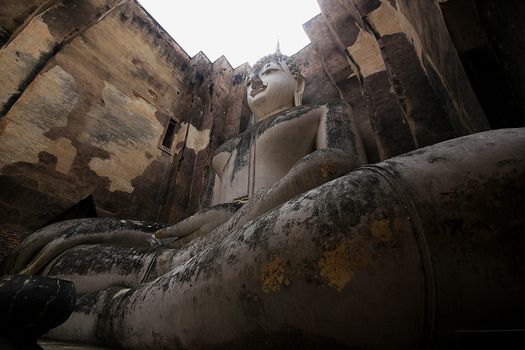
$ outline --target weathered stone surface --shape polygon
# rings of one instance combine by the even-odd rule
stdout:
[[[185,143],[173,146],[171,156],[159,148],[169,118],[176,120],[183,132],[195,130],[188,127],[192,97],[192,88],[186,80],[189,58],[177,44],[132,0],[113,8],[113,2],[96,2],[96,6],[87,1],[57,4],[33,19],[0,54],[14,59],[19,64],[26,64],[23,72],[12,68],[8,74],[0,74],[1,78],[10,81],[9,73],[24,81],[34,75],[23,92],[1,120],[0,156],[1,180],[0,204],[7,210],[2,210],[2,229],[22,236],[47,222],[87,196],[92,194],[98,215],[140,218],[158,220],[163,188],[158,186],[171,171],[172,161]],[[44,61],[20,60],[15,53],[23,53],[23,44],[36,58],[46,56]],[[42,63],[46,66],[35,72],[34,68]],[[2,93],[11,91],[5,84]],[[4,70],[14,67],[1,65]],[[23,41],[25,37],[34,41]]]
[[[336,1],[319,1],[324,16],[319,16],[310,21],[306,26],[306,30],[326,61],[324,66],[338,88],[340,94],[353,108],[352,116],[356,120],[369,160],[373,162],[400,154],[415,148],[412,135],[405,120],[405,116],[393,91],[380,50],[379,45],[374,36],[364,24],[358,11],[350,5]],[[330,68],[334,65],[347,67],[348,72],[342,73]],[[334,56],[339,57],[338,62],[334,62]]]
[[[36,247],[16,256],[27,273],[47,273],[74,279],[84,294],[71,321],[52,335],[67,340],[100,341],[132,348],[156,347],[338,347],[407,348],[432,344],[444,348],[453,347],[453,331],[459,327],[523,326],[522,232],[523,182],[523,131],[509,130],[454,140],[369,166],[303,194],[307,190],[354,168],[336,167],[348,160],[348,153],[329,151],[334,144],[354,155],[360,153],[355,132],[346,132],[345,123],[355,122],[365,142],[370,162],[386,159],[419,147],[488,128],[487,121],[467,80],[456,51],[471,50],[476,41],[454,46],[436,0],[413,3],[408,0],[318,0],[322,13],[305,26],[313,43],[295,55],[314,85],[304,96],[313,103],[340,96],[346,103],[298,107],[248,129],[250,117],[243,94],[247,65],[234,68],[223,58],[211,63],[202,53],[191,59],[135,2],[87,1],[50,1],[38,12],[25,11],[26,24],[19,32],[4,30],[0,40],[12,40],[0,52],[7,71],[0,74],[4,81],[4,116],[0,123],[0,213],[3,255],[30,229],[43,224],[90,195],[99,214],[176,222],[210,203],[216,178],[210,176],[210,160],[225,139],[242,140],[225,145],[222,151],[261,188],[242,209],[227,211],[226,223],[214,231],[209,220],[183,239],[167,241],[161,250],[150,232],[160,227],[108,220],[57,224],[34,234],[21,248]],[[508,42],[498,55],[513,66],[519,63],[509,52],[521,52]],[[177,235],[181,226],[193,227],[201,213],[170,228]],[[175,123],[172,147],[162,145],[171,121]],[[487,27],[498,26],[504,16],[498,11],[496,19],[483,17]],[[240,164],[247,157],[232,155],[235,148],[257,159]],[[510,38],[505,26],[491,32]],[[485,0],[484,16],[493,9],[491,0]],[[520,73],[516,75],[512,85],[519,86]],[[252,141],[270,150],[263,153]]]
[[[302,74],[307,82],[303,97],[303,101],[305,104],[316,103],[321,103],[341,98],[336,88],[323,68],[321,60],[313,45],[310,44],[292,56],[295,60],[300,68]]]
[[[440,9],[448,31],[457,50],[472,86],[486,114],[492,128],[513,127],[525,126],[524,89],[524,71],[521,63],[524,56],[522,41],[525,30],[519,19],[525,14],[525,8],[521,1],[509,1],[502,3],[491,0],[475,1],[471,0],[440,2]]]
[[[4,0],[2,3],[2,10],[0,13],[0,26],[4,27],[9,33],[14,33],[24,22],[29,17],[39,8],[39,6],[43,5],[49,1],[45,0],[28,0],[24,1],[12,0]]]
[[[247,67],[233,68],[223,60],[212,63],[203,55],[193,60],[147,15],[136,1],[118,2],[114,0],[51,1],[35,11],[42,1],[16,2],[9,0],[5,5],[0,24],[9,34],[9,44],[0,50],[3,110],[5,115],[0,122],[2,163],[0,178],[2,230],[8,234],[24,235],[92,194],[97,214],[176,222],[209,202],[213,179],[209,174],[209,159],[218,145],[247,127],[250,116],[239,83]],[[406,1],[319,1],[322,15],[306,25],[313,43],[295,56],[312,86],[305,91],[305,101],[314,103],[341,97],[352,107],[351,115],[360,131],[369,160],[373,162],[456,135],[487,129],[487,123],[466,78],[441,14],[431,1],[409,6]],[[174,143],[169,153],[158,148],[170,118],[178,123]]]
[[[492,0],[478,1],[477,9],[491,47],[496,53],[502,74],[501,85],[506,84],[510,85],[509,99],[516,104],[515,117],[509,116],[502,122],[493,126],[493,128],[504,127],[512,127],[525,126],[525,68],[522,63],[525,57],[525,50],[523,44],[523,38],[525,35],[525,27],[523,23],[520,19],[525,15],[525,4],[519,0],[508,1],[503,3]],[[493,118],[502,117],[496,113]]]
[[[324,18],[319,15],[314,18],[304,25],[305,30],[312,41],[312,45],[319,54],[323,69],[330,78],[338,93],[339,97],[346,101],[351,107],[351,112],[350,114],[358,126],[368,159],[373,162],[379,160],[375,137],[370,121],[370,116],[369,101],[365,98],[359,77],[356,71],[357,67],[352,67],[352,63],[345,54],[344,49],[334,38]]]
[[[58,3],[49,2],[29,19],[26,26],[22,28],[10,38],[10,42],[0,50],[0,58],[1,66],[0,77],[3,88],[0,92],[0,117],[4,116],[24,91],[28,85],[43,68],[60,47],[89,27],[92,23],[105,15],[118,4],[118,0],[111,0],[99,2],[86,0],[78,1],[65,1]]]
[[[0,320],[0,338],[8,339],[15,349],[38,349],[37,338],[67,320],[73,310],[75,303],[75,285],[70,281],[47,277],[33,276],[12,275],[0,279],[0,312],[2,316]]]
[[[246,104],[244,85],[245,74],[249,67],[243,64],[234,70],[223,56],[213,63],[201,52],[191,59],[191,69],[187,79],[191,82],[193,94],[191,109],[188,113],[191,117],[191,125],[178,138],[183,146],[179,162],[170,176],[164,203],[171,203],[162,209],[163,215],[169,223],[175,223],[210,203],[213,177],[209,178],[211,157],[216,147],[225,140],[238,133],[240,129],[247,127],[251,114]]]
[[[405,1],[398,2],[383,0],[328,1],[318,0],[322,15],[326,21],[326,25],[318,18],[312,21],[307,27],[312,42],[322,48],[327,72],[333,81],[339,81],[341,67],[346,67],[340,54],[333,47],[346,47],[349,61],[359,79],[358,84],[347,91],[361,91],[365,98],[351,95],[343,97],[357,110],[356,117],[359,121],[367,150],[374,157],[374,144],[377,148],[381,160],[412,149],[469,133],[488,129],[487,121],[469,84],[456,52],[451,50],[453,46],[437,6],[428,1],[411,6]],[[327,25],[330,30],[332,39],[322,27]],[[345,84],[338,83],[340,93],[344,88]],[[339,55],[339,63],[333,63]]]
[[[195,145],[199,144],[198,150],[207,146],[211,132],[211,128],[203,128],[203,116],[210,103],[210,97],[209,88],[211,83],[210,72],[211,62],[201,51],[190,60],[189,68],[186,73],[186,79],[189,83],[191,91],[191,103],[186,112],[187,122],[183,123],[177,134],[174,142],[177,153],[173,160],[170,171],[163,180],[161,191],[161,209],[159,217],[163,218],[167,222],[177,222],[187,216],[188,204],[193,176],[193,166],[195,159]],[[194,140],[190,146],[186,150],[186,142],[188,137]],[[203,138],[206,141],[200,142],[194,142]]]
[[[197,211],[200,206],[202,200],[202,196],[207,190],[211,174],[211,158],[215,149],[227,140],[226,135],[236,135],[238,132],[238,126],[240,119],[240,114],[234,115],[233,111],[237,110],[240,112],[243,110],[231,105],[233,100],[243,103],[245,100],[244,94],[246,85],[242,84],[242,90],[232,85],[235,81],[235,74],[233,68],[223,55],[212,64],[211,71],[211,77],[212,81],[209,88],[210,102],[209,108],[204,111],[203,120],[203,127],[206,126],[211,129],[210,137],[205,149],[198,153],[194,164],[192,182],[192,193],[188,203],[188,209],[187,214],[191,214]],[[233,86],[235,95],[230,95],[230,91]],[[232,114],[229,110],[233,107]]]
[[[355,74],[346,57],[343,50],[335,43],[323,17],[318,15],[304,25],[305,31],[309,34],[313,44],[321,58],[324,68],[336,86],[340,85],[343,80],[350,79]],[[346,93],[358,93],[350,89],[347,91],[342,91],[339,88],[342,97],[344,98]]]
[[[245,96],[246,84],[246,80],[249,74],[250,66],[246,63],[233,70],[230,84],[230,88],[226,99],[228,108],[226,112],[225,118],[223,118],[224,127],[223,136],[224,140],[228,140],[236,136],[247,128],[248,119],[251,115]]]
[[[441,101],[434,91],[417,57],[415,49],[404,34],[392,34],[380,39],[384,60],[390,74],[392,85],[404,113],[417,147],[422,147],[453,138],[456,133],[451,123],[450,118]]]
[[[72,343],[56,341],[44,339],[38,342],[41,347],[45,350],[110,350],[109,348],[105,348],[97,346],[93,346],[84,344]]]
[[[30,261],[35,262],[27,273],[38,273],[49,263],[51,259],[61,252],[71,247],[67,242],[72,239],[76,244],[105,243],[111,241],[122,245],[146,247],[155,246],[157,242],[151,237],[151,233],[166,226],[165,224],[128,220],[104,218],[92,218],[63,221],[49,225],[35,232],[27,238],[23,242],[5,264],[2,272],[11,274],[16,273],[22,273],[24,266],[28,266]],[[37,255],[45,246],[49,246],[43,254]],[[85,264],[84,268],[89,269],[89,264]]]
[[[483,326],[493,330],[503,324],[521,327],[524,308],[522,297],[525,286],[522,278],[524,262],[521,252],[524,247],[522,208],[525,188],[524,129],[512,129],[476,134],[417,150],[375,165],[362,168],[294,198],[264,215],[230,232],[216,231],[197,239],[170,257],[173,269],[154,281],[116,294],[112,298],[98,293],[86,297],[85,303],[103,303],[107,306],[98,318],[96,338],[92,340],[133,349],[168,347],[172,345],[189,348],[289,348],[291,343],[306,348],[341,348],[404,349],[422,345],[448,348],[454,345],[454,330]],[[67,332],[67,323],[56,332]]]
[[[443,21],[443,17],[434,1],[425,1],[412,5],[411,1],[402,0],[397,2],[397,7],[393,7],[389,2],[384,1],[373,11],[363,12],[380,37],[396,33],[403,32],[411,43],[428,78],[426,78],[445,107],[457,135],[463,135],[488,129],[488,124],[484,113],[471,88],[463,68],[451,41]]]
[[[416,148],[414,139],[407,122],[405,114],[402,109],[397,98],[393,92],[389,77],[387,72],[379,72],[364,79],[364,91],[371,104],[370,120],[378,145],[379,159],[386,159],[407,152]]]
[[[204,114],[205,125],[210,122],[209,127],[213,128],[214,132],[210,141],[213,149],[219,146],[227,140],[224,136],[224,130],[229,126],[225,124],[226,115],[228,111],[228,98],[234,75],[233,68],[223,55],[212,64],[212,86],[210,86],[211,103],[209,108]],[[242,96],[245,92],[241,91],[239,96]],[[242,97],[238,99],[242,101]]]
[[[340,47],[344,48],[355,71],[355,77],[360,83],[359,88],[353,86],[352,90],[361,92],[349,96],[349,103],[357,109],[355,114],[371,162],[401,154],[414,148],[413,139],[407,127],[404,114],[392,90],[379,45],[373,33],[363,20],[361,15],[355,5],[349,2],[339,1],[318,1],[321,10],[334,39]]]

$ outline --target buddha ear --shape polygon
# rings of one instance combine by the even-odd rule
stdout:
[[[302,100],[304,92],[305,86],[305,78],[301,75],[300,75],[296,78],[297,82],[297,87],[294,93],[294,106],[298,106],[302,104]]]

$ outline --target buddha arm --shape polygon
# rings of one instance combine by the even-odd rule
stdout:
[[[341,102],[332,102],[323,106],[324,112],[320,118],[316,138],[316,149],[332,148],[341,150],[348,154],[358,166],[367,163],[366,157],[359,134],[351,116],[348,114],[348,106]]]
[[[193,239],[200,235],[205,234],[227,221],[231,216],[241,205],[237,203],[223,203],[203,210],[172,226],[161,229],[156,232],[155,233],[156,238],[165,239],[178,239],[187,236],[192,236],[185,240],[185,241]]]
[[[224,224],[228,230],[238,227],[274,208],[292,198],[298,195],[336,178],[358,167],[355,160],[342,150],[336,149],[326,148],[315,151],[302,159],[291,169],[287,175],[280,179],[277,183],[270,187],[262,189],[258,192],[242,207],[235,213],[229,221]]]

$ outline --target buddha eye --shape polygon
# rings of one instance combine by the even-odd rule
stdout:
[[[248,79],[246,83],[246,87],[252,86],[251,85],[251,79]]]
[[[275,68],[269,68],[265,69],[262,73],[262,75],[267,75],[274,71],[275,71],[279,70]]]

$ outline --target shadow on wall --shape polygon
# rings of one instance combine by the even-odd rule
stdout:
[[[490,125],[493,129],[502,128],[521,127],[525,126],[525,68],[522,64],[525,58],[525,48],[522,41],[525,36],[525,25],[522,20],[525,15],[525,2],[518,0],[499,1],[495,0],[455,0],[439,3],[446,24],[472,86],[488,118]]]
[[[53,223],[67,220],[85,218],[94,218],[98,217],[95,204],[92,195],[90,195],[83,199],[59,215],[55,217],[41,227],[44,227]]]

